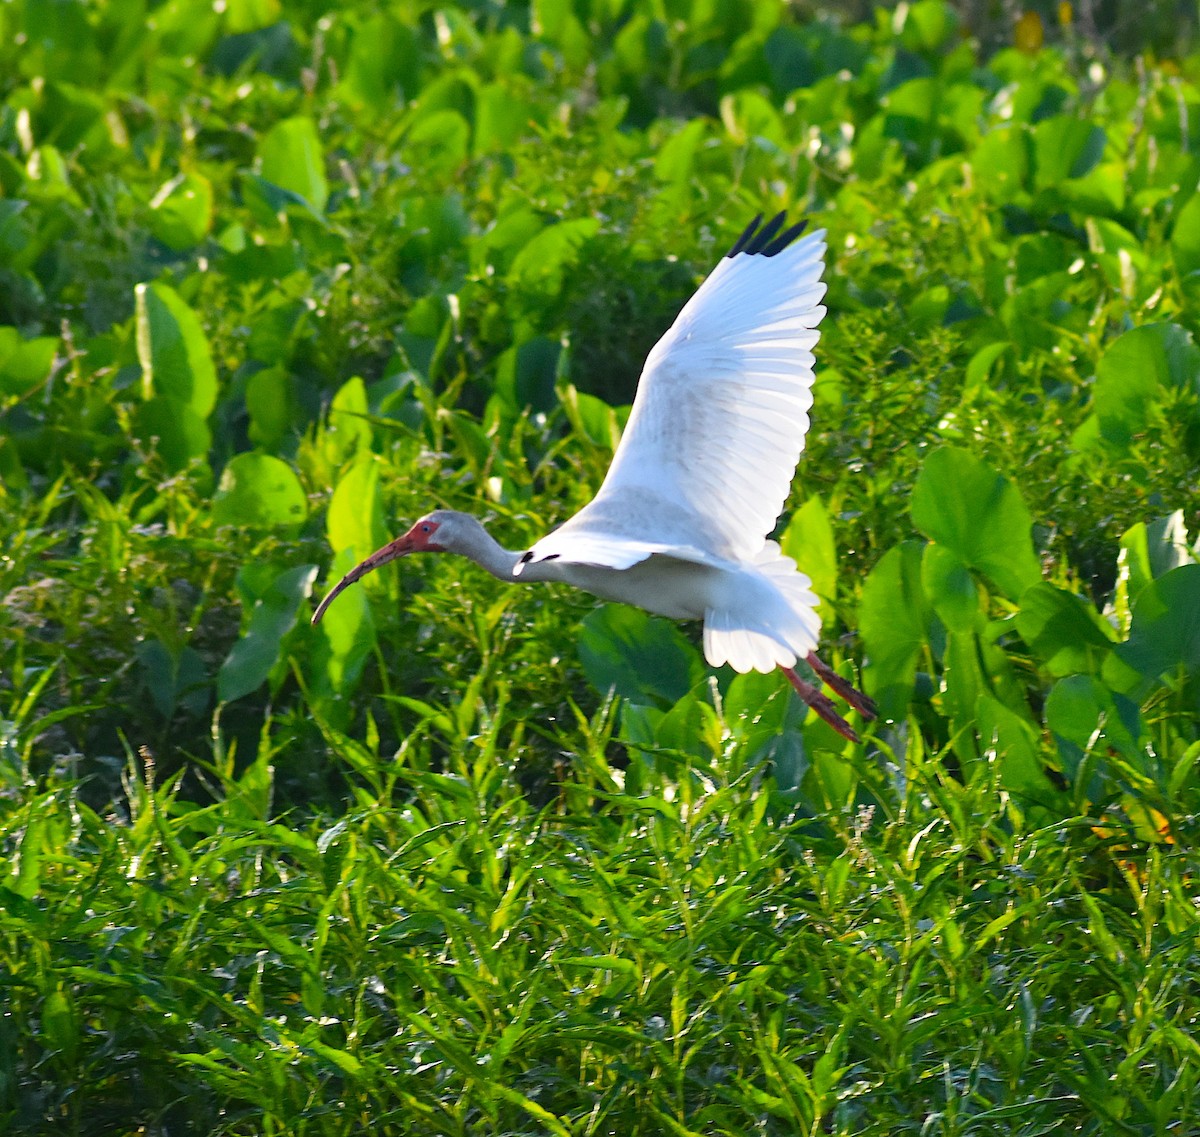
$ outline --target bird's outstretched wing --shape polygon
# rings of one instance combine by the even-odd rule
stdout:
[[[808,427],[817,327],[824,314],[822,271],[826,243],[823,229],[796,241],[804,224],[786,228],[783,213],[761,228],[757,218],[693,296],[646,360],[628,424],[605,480],[595,499],[564,525],[537,543],[525,557],[532,562],[560,556],[564,561],[626,568],[656,552],[706,562],[750,561],[760,552],[784,505]]]

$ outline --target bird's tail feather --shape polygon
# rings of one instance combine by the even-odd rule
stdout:
[[[727,663],[739,672],[757,671],[768,672],[779,666],[792,667],[816,648],[822,623],[815,610],[819,602],[808,577],[798,571],[793,560],[782,553],[777,543],[768,541],[744,574],[745,578],[726,604],[707,610],[704,624],[704,646],[706,658],[714,667]]]

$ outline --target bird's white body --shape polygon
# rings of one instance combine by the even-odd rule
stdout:
[[[821,625],[810,581],[770,537],[786,500],[808,426],[817,326],[822,318],[824,231],[795,240],[803,225],[781,232],[782,214],[760,230],[757,218],[698,290],[647,359],[625,432],[598,494],[577,514],[523,554],[503,549],[474,517],[438,509],[354,568],[326,596],[313,617],[315,623],[342,589],[391,559],[420,551],[461,553],[504,581],[558,581],[671,618],[703,620],[705,656],[714,667],[727,663],[739,672],[782,668],[798,694],[846,739],[858,739],[827,697],[792,670],[800,658],[867,719],[875,713],[870,700],[815,656]]]
[[[727,662],[740,672],[792,666],[815,648],[821,627],[810,582],[769,538],[786,499],[808,426],[817,326],[822,318],[824,233],[820,230],[775,252],[736,251],[720,262],[648,357],[625,432],[601,489],[589,505],[530,549],[515,570],[569,583],[605,598],[626,601],[667,617],[704,619],[706,657],[716,666]]]

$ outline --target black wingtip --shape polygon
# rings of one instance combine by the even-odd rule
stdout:
[[[757,215],[726,255],[731,258],[743,253],[750,255],[774,256],[788,247],[807,228],[807,220],[802,220],[780,232],[786,221],[786,212],[781,211],[760,229],[762,214]]]
[[[746,245],[753,235],[762,219],[762,214],[758,213],[752,220],[726,255],[729,258],[733,258],[744,250]]]

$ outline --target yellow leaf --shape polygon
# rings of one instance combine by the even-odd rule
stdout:
[[[1043,45],[1044,37],[1044,29],[1042,20],[1039,14],[1033,11],[1025,11],[1017,21],[1014,30],[1014,42],[1017,49],[1028,54],[1036,54]]]

